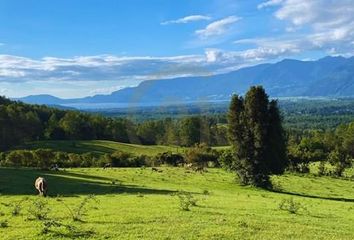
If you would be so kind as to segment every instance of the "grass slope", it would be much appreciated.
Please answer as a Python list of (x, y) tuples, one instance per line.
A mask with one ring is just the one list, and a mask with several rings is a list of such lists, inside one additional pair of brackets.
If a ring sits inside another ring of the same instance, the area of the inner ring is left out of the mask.
[(183, 148), (179, 147), (166, 146), (158, 145), (146, 145), (130, 144), (110, 141), (100, 140), (72, 141), (65, 140), (61, 141), (42, 141), (30, 142), (17, 148), (18, 149), (32, 149), (45, 148), (72, 153), (81, 153), (92, 152), (96, 154), (101, 155), (107, 153), (111, 153), (115, 151), (122, 151), (132, 153), (138, 155), (147, 155), (152, 156), (166, 151), (179, 152), (183, 151)]
[[(274, 181), (282, 192), (272, 192), (238, 185), (234, 180), (234, 174), (218, 169), (211, 169), (205, 174), (189, 172), (181, 168), (160, 168), (164, 171), (159, 173), (149, 169), (69, 169), (59, 172), (49, 172), (27, 169), (12, 169), (0, 168), (0, 221), (8, 219), (8, 227), (0, 229), (1, 239), (70, 239), (75, 238), (63, 229), (43, 235), (39, 234), (42, 224), (39, 220), (31, 221), (26, 220), (28, 214), (26, 210), (31, 203), (24, 203), (20, 216), (11, 216), (11, 203), (15, 203), (27, 196), (31, 199), (38, 199), (32, 184), (37, 176), (47, 177), (50, 187), (50, 197), (46, 199), (52, 211), (49, 216), (76, 227), (82, 232), (81, 237), (85, 239), (313, 239), (354, 239), (353, 223), (354, 219), (354, 181), (306, 175), (288, 175), (274, 177)], [(96, 209), (90, 209), (83, 222), (71, 222), (68, 216), (68, 211), (64, 204), (73, 207), (77, 206), (86, 194), (95, 194), (99, 202)], [(173, 194), (179, 190), (189, 191), (198, 199), (197, 205), (189, 211), (179, 210), (179, 199)], [(306, 208), (293, 215), (278, 208), (280, 201), (291, 198)], [(207, 190), (209, 194), (202, 194)], [(74, 237), (79, 238), (80, 234)]]

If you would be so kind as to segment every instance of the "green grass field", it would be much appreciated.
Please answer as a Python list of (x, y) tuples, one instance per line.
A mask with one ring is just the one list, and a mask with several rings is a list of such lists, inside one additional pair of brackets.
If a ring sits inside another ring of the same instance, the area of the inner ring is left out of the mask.
[[(181, 168), (161, 168), (161, 173), (153, 171), (149, 168), (91, 169), (68, 169), (58, 172), (49, 172), (27, 169), (12, 169), (0, 168), (0, 239), (12, 239), (84, 239), (312, 239), (354, 239), (354, 181), (324, 177), (316, 177), (309, 175), (291, 175), (287, 174), (272, 178), (280, 192), (274, 192), (248, 187), (241, 186), (236, 182), (233, 174), (220, 169), (209, 169), (207, 173), (193, 173)], [(60, 226), (54, 227), (45, 234), (40, 232), (43, 228), (43, 220), (28, 220), (29, 215), (28, 210), (33, 205), (32, 200), (44, 199), (37, 196), (33, 184), (37, 176), (45, 176), (49, 183), (49, 196), (45, 200), (51, 210), (47, 217), (76, 228), (76, 231)], [(82, 222), (71, 220), (68, 208), (74, 209), (89, 194), (94, 194), (99, 203), (93, 202)], [(175, 193), (180, 190), (190, 192), (197, 201), (197, 206), (190, 207), (190, 211), (184, 211), (179, 208), (179, 200)], [(279, 204), (285, 199), (292, 199), (301, 205), (301, 209), (295, 214), (279, 209)], [(19, 216), (11, 216), (15, 204), (25, 197), (29, 197), (29, 200), (23, 201)], [(8, 224), (1, 224), (6, 220)]]
[(24, 145), (17, 147), (17, 149), (34, 149), (43, 148), (52, 149), (58, 151), (62, 151), (70, 153), (81, 153), (92, 152), (98, 155), (101, 155), (107, 153), (111, 153), (115, 151), (122, 151), (132, 153), (136, 155), (145, 155), (152, 156), (160, 153), (169, 151), (174, 152), (183, 152), (185, 148), (179, 147), (156, 145), (146, 145), (130, 144), (110, 141), (100, 140), (73, 141), (64, 140), (62, 141), (42, 141), (30, 142)]

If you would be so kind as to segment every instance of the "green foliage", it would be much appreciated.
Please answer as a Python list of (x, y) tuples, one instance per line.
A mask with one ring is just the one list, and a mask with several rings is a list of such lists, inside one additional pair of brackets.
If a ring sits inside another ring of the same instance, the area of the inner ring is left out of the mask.
[(32, 105), (7, 100), (3, 99), (0, 103), (0, 150), (7, 150), (25, 142), (41, 140), (106, 140), (117, 141), (126, 143), (149, 144), (182, 145), (189, 146), (203, 142), (211, 145), (218, 144), (225, 144), (225, 128), (219, 126), (213, 117), (207, 117), (195, 116), (172, 120), (170, 117), (163, 120), (151, 120), (138, 123), (128, 119), (104, 117), (98, 115), (83, 113), (76, 111), (64, 111), (44, 106)]
[(90, 209), (89, 203), (94, 203), (98, 204), (99, 202), (95, 196), (91, 194), (83, 198), (81, 202), (75, 207), (71, 207), (63, 202), (62, 202), (64, 205), (69, 211), (70, 216), (73, 221), (78, 221), (82, 222), (83, 221), (83, 217), (87, 214)]
[(279, 206), (278, 206), (280, 210), (283, 210), (288, 212), (292, 214), (297, 214), (299, 210), (306, 210), (306, 208), (300, 202), (296, 202), (293, 198), (288, 198), (290, 199), (284, 199), (280, 202)]
[(51, 210), (48, 205), (48, 201), (43, 199), (44, 198), (37, 198), (33, 200), (32, 199), (30, 207), (28, 208), (28, 212), (29, 216), (28, 219), (33, 220), (43, 220), (47, 219), (48, 214), (52, 211)]
[(26, 197), (18, 201), (12, 203), (11, 206), (12, 208), (11, 212), (12, 216), (19, 216), (23, 208), (23, 204), (27, 201), (28, 201), (28, 198)]
[(236, 169), (235, 164), (235, 159), (234, 161), (235, 155), (232, 149), (224, 149), (226, 150), (221, 150), (218, 160), (222, 168), (229, 171), (235, 171)]
[(282, 173), (287, 165), (285, 140), (279, 112), (276, 101), (269, 101), (267, 95), (262, 87), (251, 87), (244, 99), (236, 95), (233, 96), (231, 101), (228, 115), (229, 129), (229, 137), (234, 153), (234, 167), (240, 179), (241, 183), (265, 187), (270, 185), (269, 174), (278, 174)]
[(56, 237), (56, 238), (65, 237), (72, 239), (83, 238), (88, 238), (95, 233), (92, 230), (86, 231), (79, 229), (75, 226), (72, 224), (65, 224), (60, 221), (53, 219), (48, 219), (43, 221), (42, 222), (42, 228), (39, 234), (39, 235), (43, 235), (47, 236), (48, 235)]
[(185, 159), (184, 158), (181, 154), (177, 154), (170, 152), (163, 152), (165, 153), (161, 153), (157, 154), (154, 158), (154, 161), (156, 165), (165, 164), (171, 166), (178, 166), (185, 163)]
[(354, 126), (352, 123), (346, 125), (344, 124), (339, 126), (333, 131), (312, 131), (308, 132), (303, 136), (299, 136), (296, 141), (293, 135), (288, 145), (288, 153), (290, 164), (290, 170), (301, 172), (305, 172), (303, 166), (307, 166), (305, 173), (308, 172), (308, 164), (315, 162), (321, 162), (319, 169), (319, 175), (327, 174), (324, 169), (325, 163), (329, 163), (334, 167), (334, 171), (327, 172), (338, 177), (342, 175), (346, 168), (351, 167), (351, 160), (354, 156), (352, 152), (353, 145), (349, 144), (354, 141), (354, 134), (351, 134), (351, 126)]
[(204, 168), (208, 166), (209, 163), (217, 166), (218, 164), (218, 152), (216, 151), (204, 144), (196, 144), (195, 146), (186, 150), (185, 155), (186, 163), (190, 164), (194, 167)]
[(178, 197), (179, 201), (179, 206), (180, 210), (186, 211), (190, 211), (190, 208), (193, 206), (197, 206), (197, 200), (191, 193), (182, 191), (180, 191), (175, 195)]

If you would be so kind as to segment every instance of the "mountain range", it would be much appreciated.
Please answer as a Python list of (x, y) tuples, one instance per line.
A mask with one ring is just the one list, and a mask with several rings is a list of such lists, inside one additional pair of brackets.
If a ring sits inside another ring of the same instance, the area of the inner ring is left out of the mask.
[(354, 96), (354, 57), (349, 58), (339, 57), (326, 57), (315, 61), (305, 61), (286, 59), (276, 63), (268, 64), (262, 64), (244, 68), (224, 74), (205, 76), (176, 78), (172, 79), (150, 80), (141, 82), (138, 86), (125, 88), (114, 92), (108, 95), (96, 95), (91, 97), (87, 97), (74, 99), (62, 99), (49, 95), (34, 95), (18, 99), (16, 99), (28, 103), (36, 104), (59, 105), (83, 108), (109, 108), (129, 106), (159, 105), (163, 104), (174, 103), (207, 102), (228, 100), (233, 93), (244, 94), (251, 85), (262, 85), (271, 97), (339, 97)]

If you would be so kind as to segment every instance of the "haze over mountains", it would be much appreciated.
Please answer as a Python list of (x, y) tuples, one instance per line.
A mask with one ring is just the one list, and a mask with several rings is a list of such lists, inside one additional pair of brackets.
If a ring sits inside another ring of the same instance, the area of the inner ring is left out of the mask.
[(263, 85), (268, 93), (271, 97), (339, 97), (354, 96), (354, 57), (349, 58), (339, 57), (326, 57), (315, 61), (303, 61), (286, 59), (274, 64), (262, 64), (219, 75), (155, 80), (145, 81), (134, 87), (125, 88), (114, 92), (108, 95), (97, 95), (89, 97), (74, 99), (62, 99), (47, 95), (35, 95), (17, 99), (24, 102), (29, 103), (55, 105), (61, 105), (84, 108), (109, 108), (129, 106), (159, 105), (173, 103), (184, 103), (202, 101), (219, 101), (228, 100), (233, 93), (244, 94), (251, 85)]

